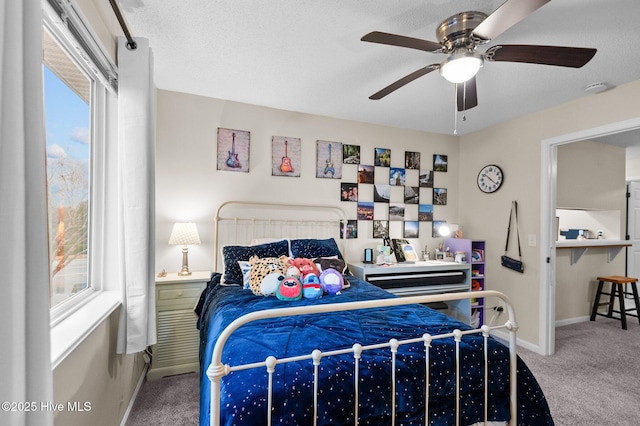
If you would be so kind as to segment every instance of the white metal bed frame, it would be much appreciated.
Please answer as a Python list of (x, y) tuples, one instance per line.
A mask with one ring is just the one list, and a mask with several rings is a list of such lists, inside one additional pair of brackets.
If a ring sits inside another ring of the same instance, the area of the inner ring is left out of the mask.
[[(346, 246), (346, 239), (341, 239), (347, 220), (345, 212), (340, 207), (324, 205), (309, 205), (278, 203), (270, 203), (247, 201), (228, 201), (221, 204), (216, 211), (214, 221), (214, 271), (223, 272), (218, 269), (222, 255), (221, 247), (226, 244), (248, 244), (258, 238), (325, 238), (334, 237), (343, 253)], [(296, 218), (296, 214), (311, 215), (311, 217)]]
[[(484, 399), (484, 423), (488, 425), (487, 410), (489, 373), (487, 340), (493, 330), (507, 330), (510, 366), (510, 405), (511, 419), (508, 425), (517, 425), (517, 373), (516, 332), (518, 328), (512, 303), (504, 294), (496, 291), (480, 291), (482, 292), (453, 293), (342, 303), (271, 309), (247, 314), (233, 321), (221, 334), (214, 346), (211, 363), (206, 371), (211, 383), (210, 420), (212, 426), (220, 425), (220, 387), (222, 378), (236, 371), (257, 368), (266, 368), (268, 376), (265, 386), (268, 407), (265, 414), (265, 424), (271, 426), (272, 391), (272, 379), (276, 366), (290, 362), (309, 360), (314, 371), (314, 426), (317, 420), (318, 371), (322, 358), (352, 353), (354, 360), (354, 411), (355, 425), (358, 426), (358, 412), (359, 360), (367, 350), (388, 348), (391, 361), (391, 371), (392, 425), (395, 425), (395, 355), (399, 346), (424, 341), (426, 374), (425, 407), (425, 422), (428, 422), (429, 352), (432, 340), (451, 339), (455, 340), (456, 392), (456, 426), (460, 421), (459, 371), (460, 367), (459, 346), (465, 335), (482, 334), (484, 338)], [(504, 324), (493, 326), (484, 325), (480, 329), (458, 330), (440, 335), (418, 335), (410, 339), (398, 340), (391, 335), (388, 342), (365, 346), (355, 343), (352, 347), (338, 348), (323, 352), (317, 349), (312, 352), (280, 359), (270, 356), (261, 362), (233, 365), (222, 363), (222, 353), (229, 336), (242, 325), (258, 320), (311, 314), (403, 305), (408, 304), (454, 301), (478, 297), (493, 297), (501, 300), (508, 317)], [(252, 239), (257, 237), (255, 226), (262, 227), (266, 224), (269, 228), (287, 232), (301, 228), (306, 232), (308, 223), (323, 227), (344, 223), (344, 214), (339, 207), (287, 204), (269, 204), (254, 202), (239, 202), (231, 201), (221, 205), (216, 212), (215, 225), (215, 259), (214, 264), (217, 269), (221, 236), (220, 223), (231, 221), (235, 244), (240, 234)], [(316, 218), (292, 219), (282, 209), (292, 209), (329, 215), (330, 219)], [(234, 216), (225, 216), (220, 213), (228, 207), (253, 210), (251, 215), (241, 214)], [(280, 216), (255, 219), (256, 211), (264, 209)], [(239, 227), (250, 226), (250, 230), (241, 232)], [(286, 237), (281, 232), (273, 237)]]

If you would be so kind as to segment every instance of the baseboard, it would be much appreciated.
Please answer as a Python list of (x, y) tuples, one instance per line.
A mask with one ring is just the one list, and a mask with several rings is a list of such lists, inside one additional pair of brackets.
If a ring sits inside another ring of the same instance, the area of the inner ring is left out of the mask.
[[(590, 316), (582, 316), (584, 317), (579, 317), (556, 321), (555, 324), (556, 327), (560, 327), (578, 323), (585, 322), (590, 320)], [(518, 346), (537, 353), (540, 353), (540, 346), (519, 338), (517, 338), (516, 341), (517, 346)], [(492, 332), (492, 336), (498, 340), (503, 344), (508, 345), (509, 333), (503, 330), (496, 330)]]
[(142, 373), (139, 379), (122, 419), (120, 426), (126, 426), (127, 420), (136, 400), (140, 390), (145, 381), (147, 372), (149, 368), (149, 364), (145, 362), (145, 367), (143, 368)]
[(584, 316), (582, 317), (578, 317), (562, 320), (556, 321), (554, 326), (559, 327), (574, 324), (588, 321), (590, 320), (590, 316)]
[[(507, 346), (509, 345), (509, 332), (502, 330), (496, 330), (491, 332), (491, 334), (494, 338)], [(536, 345), (528, 341), (516, 337), (516, 345), (518, 346), (534, 352), (539, 353), (539, 345)]]

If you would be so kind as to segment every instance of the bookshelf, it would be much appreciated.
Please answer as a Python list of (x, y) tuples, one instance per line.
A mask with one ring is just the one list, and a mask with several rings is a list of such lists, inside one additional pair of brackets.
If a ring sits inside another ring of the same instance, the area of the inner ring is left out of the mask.
[[(472, 291), (485, 290), (486, 244), (484, 240), (476, 240), (460, 238), (445, 238), (445, 248), (448, 248), (455, 256), (455, 252), (460, 251), (464, 252), (467, 260), (471, 265), (471, 283)], [(484, 324), (485, 306), (485, 302), (484, 298), (475, 298), (471, 300), (471, 325), (478, 328)]]

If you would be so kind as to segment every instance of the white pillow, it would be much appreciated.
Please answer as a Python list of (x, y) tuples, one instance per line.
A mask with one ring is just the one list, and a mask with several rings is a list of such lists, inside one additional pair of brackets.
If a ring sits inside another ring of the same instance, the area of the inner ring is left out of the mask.
[(238, 264), (242, 273), (243, 278), (242, 287), (245, 289), (250, 289), (250, 285), (249, 281), (250, 277), (251, 265), (249, 261), (238, 261)]

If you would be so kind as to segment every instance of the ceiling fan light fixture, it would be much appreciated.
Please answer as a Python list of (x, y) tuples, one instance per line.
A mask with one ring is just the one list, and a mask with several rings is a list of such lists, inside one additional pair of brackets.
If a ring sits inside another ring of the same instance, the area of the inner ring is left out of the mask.
[(483, 65), (483, 59), (481, 55), (475, 52), (457, 52), (445, 59), (440, 66), (440, 73), (444, 78), (453, 83), (461, 83), (467, 81), (476, 75), (479, 70)]

